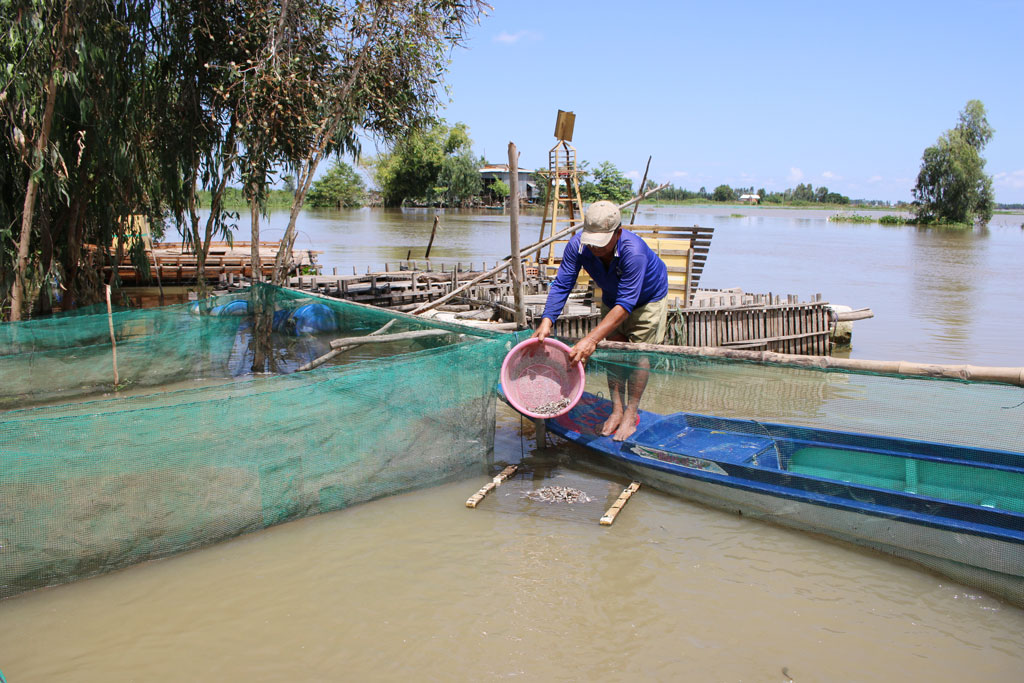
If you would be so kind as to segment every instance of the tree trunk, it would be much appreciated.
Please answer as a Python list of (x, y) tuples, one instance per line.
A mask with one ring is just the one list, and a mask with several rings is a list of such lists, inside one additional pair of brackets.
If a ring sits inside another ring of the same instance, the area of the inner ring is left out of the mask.
[(259, 247), (260, 234), (259, 219), (259, 206), (255, 194), (250, 200), (251, 236), (251, 259), (252, 275), (251, 279), (253, 283), (261, 280), (262, 270)]
[(25, 276), (28, 264), (28, 256), (38, 185), (36, 174), (44, 164), (44, 154), (47, 146), (53, 118), (57, 85), (52, 73), (46, 84), (46, 101), (40, 133), (34, 151), (34, 164), (30, 174), (23, 206), (22, 222), (16, 266), (15, 279), (11, 293), (11, 321), (21, 320), (25, 291)]

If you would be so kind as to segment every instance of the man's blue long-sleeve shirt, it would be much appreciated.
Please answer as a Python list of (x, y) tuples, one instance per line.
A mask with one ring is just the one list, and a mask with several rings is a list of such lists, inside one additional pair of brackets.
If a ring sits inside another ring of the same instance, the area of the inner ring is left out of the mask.
[(555, 322), (562, 311), (569, 294), (575, 285), (582, 267), (602, 290), (602, 301), (610, 309), (619, 304), (630, 314), (637, 307), (664, 298), (668, 293), (667, 269), (664, 263), (646, 244), (638, 235), (623, 229), (619, 238), (612, 261), (608, 267), (589, 249), (581, 248), (580, 233), (573, 235), (565, 247), (561, 263), (549, 291), (543, 316)]

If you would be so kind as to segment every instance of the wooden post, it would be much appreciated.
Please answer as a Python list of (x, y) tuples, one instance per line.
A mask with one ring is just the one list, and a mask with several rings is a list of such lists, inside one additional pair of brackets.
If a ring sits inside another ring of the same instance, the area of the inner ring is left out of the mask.
[[(515, 321), (518, 329), (524, 329), (526, 325), (525, 302), (523, 288), (523, 277), (522, 260), (520, 255), (519, 234), (518, 167), (518, 154), (515, 144), (510, 142), (508, 146), (510, 181), (510, 195), (513, 199), (510, 208), (510, 226), (511, 248), (510, 276), (513, 287), (513, 294), (515, 309)], [(486, 271), (486, 262), (481, 269)]]
[(119, 384), (119, 376), (118, 369), (115, 332), (112, 317), (111, 294), (111, 288), (109, 284), (106, 287), (106, 302), (107, 306), (109, 330), (112, 346), (113, 371), (114, 379), (115, 390)]
[(425, 256), (426, 259), (429, 259), (431, 249), (439, 224), (439, 216), (435, 213), (432, 229)]
[(547, 447), (546, 438), (546, 420), (542, 418), (533, 418), (533, 424), (534, 422), (536, 444), (538, 448)]
[[(649, 154), (649, 157), (641, 183), (639, 189), (640, 193), (643, 193), (648, 173), (649, 167), (652, 158)], [(638, 202), (633, 206), (633, 211), (631, 215), (630, 225), (632, 226), (634, 223), (640, 202)]]

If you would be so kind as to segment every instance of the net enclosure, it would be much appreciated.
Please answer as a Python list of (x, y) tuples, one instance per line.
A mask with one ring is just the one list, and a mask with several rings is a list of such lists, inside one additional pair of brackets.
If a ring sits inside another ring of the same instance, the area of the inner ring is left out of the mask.
[[(257, 284), (252, 291), (179, 306), (13, 323), (0, 330), (0, 597), (80, 578), (205, 545), (278, 523), (481, 472), (492, 450), (497, 373), (509, 342), (497, 335)], [(314, 370), (294, 371), (331, 351), (332, 339), (370, 336), (375, 332), (384, 342), (347, 347)], [(118, 383), (115, 387), (111, 322), (116, 340)]]
[[(1013, 385), (750, 362), (675, 353), (599, 350), (588, 367), (584, 397), (569, 413), (548, 422), (548, 431), (581, 446), (580, 457), (591, 456), (595, 464), (698, 502), (879, 550), (907, 559), (1024, 607), (1024, 388)], [(614, 408), (609, 398), (619, 385), (631, 390), (645, 385), (634, 432), (620, 442), (601, 434)]]
[[(213, 543), (270, 525), (484, 472), (492, 464), (499, 369), (507, 353), (524, 333), (507, 336), (259, 284), (249, 291), (179, 306), (71, 316), (0, 325), (0, 597), (65, 582)], [(662, 352), (599, 350), (586, 369), (584, 398), (568, 413), (547, 421), (549, 431), (573, 443), (573, 455), (703, 503), (889, 552), (1024, 605), (1024, 391), (1018, 386), (748, 362)], [(622, 442), (599, 434), (611, 411), (609, 382), (643, 390), (636, 431)]]

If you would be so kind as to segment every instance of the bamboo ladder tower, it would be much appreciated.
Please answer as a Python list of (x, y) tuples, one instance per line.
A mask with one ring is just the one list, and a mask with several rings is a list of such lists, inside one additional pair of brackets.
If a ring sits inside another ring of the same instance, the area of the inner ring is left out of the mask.
[[(549, 152), (549, 167), (546, 173), (548, 183), (544, 213), (541, 226), (539, 241), (552, 237), (567, 228), (582, 224), (583, 220), (582, 202), (580, 196), (576, 148), (571, 144), (575, 118), (574, 113), (558, 110), (554, 134), (558, 142)], [(537, 267), (551, 277), (557, 269), (558, 261), (554, 251), (556, 244), (565, 244), (569, 238), (552, 242), (548, 247), (546, 259), (537, 252)]]

